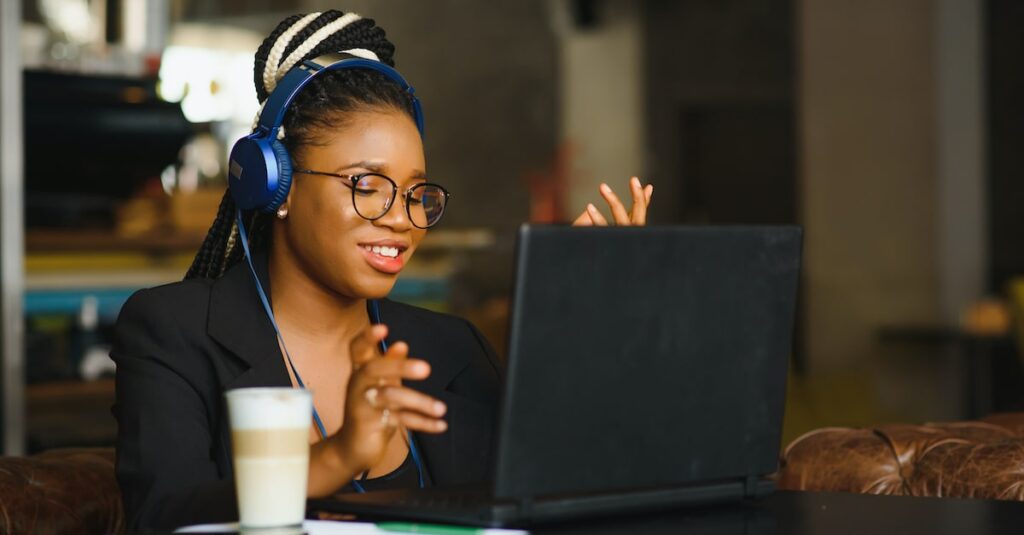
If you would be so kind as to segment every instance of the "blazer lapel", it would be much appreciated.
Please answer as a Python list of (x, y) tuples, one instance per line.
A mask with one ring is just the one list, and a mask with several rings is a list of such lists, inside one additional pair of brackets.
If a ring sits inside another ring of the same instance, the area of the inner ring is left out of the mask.
[[(225, 390), (237, 388), (261, 386), (291, 386), (291, 381), (286, 368), (273, 327), (262, 306), (247, 263), (243, 260), (225, 273), (212, 287), (207, 333), (238, 359), (241, 365), (225, 371), (221, 379)], [(266, 255), (256, 255), (254, 261), (264, 289), (269, 299), (270, 291)]]

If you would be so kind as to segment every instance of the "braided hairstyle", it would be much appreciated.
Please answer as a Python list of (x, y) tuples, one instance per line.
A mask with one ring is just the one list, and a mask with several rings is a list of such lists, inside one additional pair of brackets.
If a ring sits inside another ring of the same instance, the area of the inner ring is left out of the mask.
[[(261, 108), (280, 79), (295, 65), (325, 54), (343, 52), (382, 62), (393, 67), (394, 46), (372, 19), (332, 10), (321, 13), (297, 14), (284, 19), (264, 41), (256, 52), (254, 66), (254, 81)], [(293, 159), (301, 159), (304, 147), (329, 142), (329, 132), (347, 124), (346, 118), (349, 113), (384, 109), (401, 110), (412, 118), (414, 113), (410, 96), (396, 83), (379, 72), (366, 69), (342, 69), (325, 73), (313, 79), (298, 93), (285, 114), (279, 137)], [(236, 243), (240, 239), (235, 216), (237, 209), (230, 192), (226, 191), (214, 220), (184, 279), (219, 278), (225, 271), (243, 258), (243, 249)], [(263, 248), (269, 245), (272, 215), (253, 210), (242, 213), (252, 248)]]

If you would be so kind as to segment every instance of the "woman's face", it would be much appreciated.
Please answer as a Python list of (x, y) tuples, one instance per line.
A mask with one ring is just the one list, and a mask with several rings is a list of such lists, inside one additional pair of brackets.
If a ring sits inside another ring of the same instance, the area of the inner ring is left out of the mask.
[[(400, 271), (409, 260), (426, 232), (411, 223), (403, 199), (405, 190), (426, 180), (424, 152), (419, 133), (412, 119), (402, 111), (383, 109), (346, 114), (345, 126), (320, 135), (321, 144), (304, 146), (293, 162), (298, 169), (346, 175), (372, 172), (389, 176), (398, 187), (397, 197), (385, 215), (373, 221), (362, 218), (353, 207), (351, 181), (330, 176), (296, 173), (287, 202), (288, 217), (279, 223), (284, 227), (285, 246), (304, 272), (317, 283), (345, 296), (356, 298), (381, 298), (389, 293)], [(395, 248), (399, 254), (392, 258)]]

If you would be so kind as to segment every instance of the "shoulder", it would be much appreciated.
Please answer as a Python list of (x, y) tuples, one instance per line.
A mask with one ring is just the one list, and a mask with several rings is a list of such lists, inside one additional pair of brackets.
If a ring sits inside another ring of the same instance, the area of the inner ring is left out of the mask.
[(141, 290), (131, 295), (122, 307), (115, 325), (113, 355), (124, 354), (123, 350), (132, 347), (153, 345), (167, 349), (179, 346), (194, 334), (205, 333), (212, 282), (205, 279), (192, 279)]
[(465, 329), (468, 321), (457, 316), (399, 302), (386, 299), (379, 300), (381, 311), (386, 323), (388, 319), (401, 322), (410, 322), (434, 329)]
[[(389, 328), (389, 341), (407, 341), (412, 355), (430, 361), (435, 367), (436, 372), (442, 375), (449, 373), (452, 378), (464, 377), (474, 383), (485, 383), (487, 391), (496, 388), (500, 370), (498, 359), (489, 342), (470, 321), (460, 317), (388, 300), (381, 300), (381, 319)], [(448, 382), (442, 378), (441, 382)]]
[(128, 322), (158, 322), (179, 324), (201, 318), (205, 320), (205, 312), (209, 306), (212, 285), (212, 281), (205, 279), (190, 279), (138, 291), (131, 295), (122, 307), (118, 319), (118, 325)]
[(423, 308), (389, 300), (381, 300), (381, 312), (383, 322), (389, 326), (394, 334), (400, 337), (407, 337), (412, 336), (428, 338), (435, 342), (445, 342), (449, 344), (479, 346), (489, 351), (490, 347), (476, 328), (466, 319), (453, 315), (434, 311)]
[(212, 281), (207, 279), (189, 279), (137, 291), (131, 295), (122, 308), (121, 316), (136, 314), (158, 314), (162, 311), (173, 312), (179, 309), (193, 309), (197, 306), (205, 307), (208, 303)]

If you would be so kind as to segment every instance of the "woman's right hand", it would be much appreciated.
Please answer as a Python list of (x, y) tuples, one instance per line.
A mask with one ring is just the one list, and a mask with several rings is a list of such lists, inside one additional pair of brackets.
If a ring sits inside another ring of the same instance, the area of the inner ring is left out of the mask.
[(368, 470), (381, 460), (391, 439), (399, 428), (430, 433), (441, 433), (447, 429), (447, 423), (442, 419), (447, 407), (439, 400), (402, 385), (402, 379), (421, 380), (429, 376), (431, 367), (423, 360), (408, 358), (408, 345), (403, 342), (393, 342), (385, 354), (380, 355), (379, 344), (387, 335), (387, 327), (378, 323), (369, 327), (353, 339), (350, 348), (353, 369), (348, 384), (343, 423), (335, 438), (341, 454), (349, 466), (358, 468), (360, 472)]

